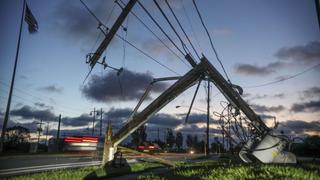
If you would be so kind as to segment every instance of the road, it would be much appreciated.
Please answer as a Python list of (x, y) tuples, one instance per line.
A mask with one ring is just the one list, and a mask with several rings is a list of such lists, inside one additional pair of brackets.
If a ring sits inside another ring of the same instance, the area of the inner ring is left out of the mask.
[(28, 155), (6, 156), (0, 157), (0, 177), (24, 174), (31, 172), (37, 172), (65, 168), (80, 167), (94, 165), (100, 165), (102, 161), (98, 161), (94, 156), (85, 154), (44, 154), (40, 155)]
[[(67, 168), (83, 167), (84, 166), (100, 165), (101, 161), (93, 155), (87, 154), (43, 154), (41, 155), (26, 155), (8, 156), (4, 156), (0, 157), (0, 177), (4, 177), (8, 176), (19, 175), (28, 173)], [(156, 158), (172, 161), (176, 161), (193, 162), (197, 158), (203, 156), (203, 154), (198, 154), (176, 153), (161, 153), (152, 155)], [(123, 156), (129, 164), (130, 163), (138, 162), (139, 160), (150, 161), (156, 161), (155, 159), (141, 155), (133, 153), (128, 153)]]

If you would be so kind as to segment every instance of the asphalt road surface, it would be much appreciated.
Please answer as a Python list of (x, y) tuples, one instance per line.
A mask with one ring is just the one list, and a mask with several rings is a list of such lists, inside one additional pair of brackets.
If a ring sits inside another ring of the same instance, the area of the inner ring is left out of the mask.
[(49, 154), (47, 155), (44, 154), (40, 155), (28, 155), (6, 156), (0, 157), (0, 177), (16, 175), (23, 174), (31, 172), (37, 172), (65, 168), (80, 167), (94, 165), (100, 165), (101, 161), (97, 160), (97, 158), (92, 155), (74, 154)]
[[(101, 165), (101, 159), (99, 160), (96, 156), (88, 154), (42, 154), (40, 155), (24, 155), (8, 156), (4, 156), (0, 157), (0, 177), (4, 177), (29, 173), (34, 172), (38, 172), (66, 168), (85, 167), (83, 166)], [(160, 153), (158, 154), (153, 154), (154, 157), (172, 161), (178, 161), (191, 162), (198, 157), (204, 156), (202, 154), (198, 154), (176, 153)], [(141, 155), (133, 153), (128, 153), (123, 156), (129, 164), (130, 163), (138, 162), (139, 160), (148, 161), (155, 161), (154, 159)]]

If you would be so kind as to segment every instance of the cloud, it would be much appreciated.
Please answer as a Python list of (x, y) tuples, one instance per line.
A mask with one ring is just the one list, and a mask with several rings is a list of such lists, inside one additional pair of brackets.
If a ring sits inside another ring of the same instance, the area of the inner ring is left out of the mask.
[[(187, 125), (186, 125), (179, 129), (178, 131), (184, 134), (196, 134), (205, 135), (206, 129), (206, 127), (201, 127), (200, 129), (197, 125), (193, 124), (189, 124)], [(217, 134), (221, 134), (221, 130), (212, 128), (210, 128), (209, 131), (210, 135), (212, 133)]]
[[(61, 33), (64, 38), (70, 38), (74, 41), (87, 40), (91, 40), (95, 39), (99, 31), (97, 28), (98, 22), (94, 18), (85, 8), (80, 2), (70, 1), (64, 1), (59, 3), (53, 12), (54, 22), (53, 26), (55, 31)], [(93, 12), (95, 14), (103, 21), (105, 21), (105, 17), (110, 14), (114, 1), (104, 1), (98, 0), (100, 1), (84, 1)], [(116, 13), (113, 13), (114, 16)]]
[(278, 50), (275, 54), (275, 56), (279, 58), (279, 59), (291, 61), (301, 63), (308, 64), (320, 61), (320, 42), (318, 41), (312, 41), (305, 45), (296, 46), (290, 47), (284, 47)]
[(246, 75), (253, 75), (262, 76), (269, 75), (272, 73), (277, 72), (275, 71), (282, 67), (286, 65), (285, 64), (281, 62), (272, 62), (274, 63), (270, 63), (264, 66), (255, 65), (249, 64), (237, 64), (234, 69), (236, 73)]
[(297, 103), (293, 104), (291, 108), (291, 111), (296, 112), (319, 112), (320, 110), (320, 100), (316, 100), (318, 101), (313, 101)]
[(248, 99), (249, 100), (259, 99), (274, 98), (279, 98), (281, 99), (285, 97), (285, 94), (284, 93), (280, 93), (271, 95), (267, 94), (256, 94), (254, 95), (249, 93), (245, 93), (243, 96), (243, 97)]
[(49, 109), (53, 110), (54, 109), (53, 106), (46, 105), (45, 103), (37, 102), (34, 103), (34, 104), (36, 107)]
[[(62, 118), (62, 120), (61, 121), (64, 126), (74, 126), (72, 127), (79, 126), (85, 126), (89, 124), (87, 123), (92, 123), (93, 121), (93, 117), (88, 115), (89, 114), (83, 114), (77, 117), (66, 117)], [(97, 118), (96, 121), (98, 121)]]
[(128, 108), (120, 108), (122, 109), (111, 108), (108, 112), (104, 113), (105, 117), (104, 118), (104, 122), (106, 122), (110, 120), (112, 124), (115, 124), (120, 125), (127, 121), (132, 112), (132, 110)]
[(47, 121), (55, 121), (57, 117), (56, 118), (55, 114), (48, 109), (43, 110), (39, 110), (31, 107), (27, 105), (24, 105), (24, 106), (18, 109), (13, 110), (11, 111), (11, 115), (18, 116), (25, 119), (35, 119)]
[(319, 98), (320, 96), (320, 87), (315, 87), (317, 86), (313, 87), (312, 87), (303, 91), (302, 94), (302, 98)]
[(148, 124), (160, 126), (170, 127), (172, 128), (173, 126), (173, 128), (177, 126), (182, 123), (181, 119), (178, 118), (169, 114), (159, 113), (161, 114), (157, 114), (148, 121)]
[[(140, 99), (147, 86), (152, 82), (153, 78), (150, 73), (140, 73), (131, 71), (125, 69), (121, 76), (120, 76), (123, 93), (121, 93), (119, 81), (117, 74), (113, 72), (111, 72), (101, 76), (97, 75), (93, 75), (90, 79), (87, 85), (84, 86), (81, 90), (84, 96), (89, 99), (94, 101), (101, 102), (120, 101), (118, 100), (127, 101)], [(168, 86), (164, 83), (157, 83), (152, 87), (151, 93), (155, 93), (162, 92)]]
[(46, 86), (38, 88), (38, 90), (46, 92), (57, 93), (61, 94), (62, 92), (63, 94), (63, 88), (61, 87), (59, 87), (55, 85), (49, 85), (47, 86)]
[[(186, 123), (191, 124), (202, 123), (206, 123), (207, 121), (207, 114), (201, 113), (193, 113), (191, 114), (190, 114), (188, 118), (188, 122)], [(182, 122), (186, 122), (185, 121), (186, 114), (179, 114), (178, 116), (181, 118)], [(217, 124), (217, 121), (211, 118), (210, 119), (210, 124), (215, 123), (213, 124)]]
[(275, 113), (283, 111), (286, 109), (285, 107), (281, 105), (275, 106), (270, 106), (270, 107), (263, 105), (251, 105), (251, 106), (255, 112), (259, 113), (272, 112), (277, 112)]
[(300, 120), (288, 120), (288, 121), (280, 123), (277, 129), (280, 131), (282, 130), (286, 134), (293, 134), (297, 135), (301, 134), (301, 135), (305, 133), (307, 131), (320, 131), (320, 122), (318, 121), (314, 121), (308, 122)]
[(25, 80), (29, 79), (28, 78), (28, 77), (24, 75), (20, 75), (19, 78)]

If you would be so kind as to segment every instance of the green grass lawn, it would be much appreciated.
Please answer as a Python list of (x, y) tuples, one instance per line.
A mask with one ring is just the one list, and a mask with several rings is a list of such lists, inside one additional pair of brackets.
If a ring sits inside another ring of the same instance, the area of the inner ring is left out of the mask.
[(297, 165), (273, 165), (259, 164), (251, 165), (240, 163), (233, 162), (228, 160), (218, 161), (208, 160), (203, 162), (198, 163), (186, 164), (180, 164), (175, 167), (171, 168), (167, 173), (160, 175), (150, 174), (152, 175), (139, 176), (138, 179), (143, 180), (171, 179), (177, 180), (182, 179), (184, 180), (189, 179), (196, 179), (212, 180), (216, 179), (218, 180), (249, 179), (256, 180), (254, 179), (263, 180), (276, 179), (274, 180), (286, 179), (290, 180), (293, 179), (320, 180), (320, 163), (301, 163)]
[(106, 169), (99, 166), (94, 166), (81, 168), (71, 169), (67, 169), (51, 171), (20, 176), (15, 176), (7, 179), (11, 180), (40, 180), (38, 179), (45, 180), (70, 180), (93, 179), (97, 179), (101, 178), (103, 179), (107, 177), (114, 176), (122, 174), (134, 173), (150, 169), (159, 167), (163, 167), (163, 165), (158, 163), (143, 162), (141, 163), (137, 163), (129, 164), (128, 166), (115, 168), (108, 168)]
[[(249, 164), (245, 164), (233, 159), (229, 159), (216, 160), (205, 160), (195, 163), (178, 163), (173, 167), (172, 167), (165, 173), (160, 175), (156, 174), (138, 176), (138, 179), (143, 180), (158, 180), (167, 179), (180, 180), (194, 179), (196, 180), (201, 179), (208, 180), (215, 179), (219, 180), (244, 179), (256, 179), (260, 180), (279, 179), (295, 179), (320, 180), (320, 163), (303, 162), (296, 165), (283, 165)], [(159, 167), (164, 167), (163, 165), (158, 163), (143, 162), (139, 163), (129, 164), (129, 166), (118, 168), (109, 168), (105, 169), (98, 166), (94, 166), (82, 168), (51, 171), (27, 175), (12, 177), (8, 179), (13, 180), (29, 180), (33, 179), (52, 180), (59, 180), (66, 179), (70, 180), (87, 179), (104, 179), (108, 177), (132, 173), (135, 173)]]

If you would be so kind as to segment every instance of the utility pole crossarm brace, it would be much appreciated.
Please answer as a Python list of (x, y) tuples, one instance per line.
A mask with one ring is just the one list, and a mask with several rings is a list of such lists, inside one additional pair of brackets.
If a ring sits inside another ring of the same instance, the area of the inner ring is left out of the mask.
[[(198, 65), (183, 76), (165, 91), (157, 98), (145, 108), (140, 112), (133, 116), (131, 121), (130, 121), (126, 124), (113, 136), (112, 141), (113, 145), (117, 146), (121, 141), (127, 137), (134, 131), (148, 120), (151, 116), (157, 112), (163, 107), (173, 100), (175, 98), (197, 82), (201, 76), (200, 76), (202, 73), (201, 69), (203, 69), (201, 63)], [(178, 77), (170, 77), (168, 78), (163, 78), (169, 80), (178, 79)], [(158, 80), (161, 79), (160, 77)]]

